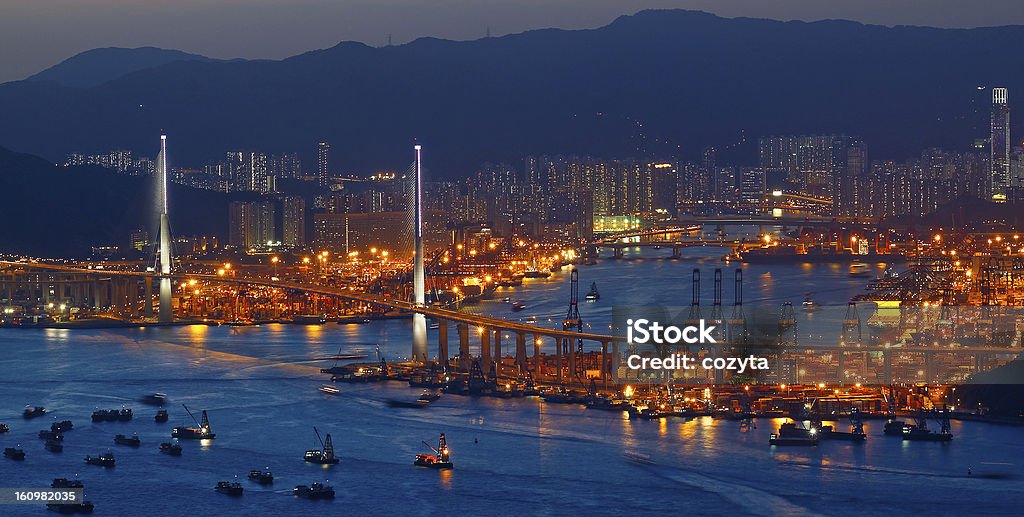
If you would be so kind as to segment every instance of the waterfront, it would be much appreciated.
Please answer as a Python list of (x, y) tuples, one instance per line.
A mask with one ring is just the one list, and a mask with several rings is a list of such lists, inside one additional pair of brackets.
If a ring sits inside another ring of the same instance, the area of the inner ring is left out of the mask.
[[(340, 352), (373, 354), (376, 344), (389, 359), (408, 354), (409, 322), (396, 320), (359, 325), (145, 328), (141, 329), (4, 331), (2, 417), (13, 430), (0, 438), (5, 445), (22, 444), (29, 456), (23, 464), (2, 461), (4, 486), (43, 487), (53, 478), (80, 475), (99, 514), (181, 514), (192, 512), (267, 514), (313, 513), (335, 504), (357, 514), (441, 514), (483, 512), (490, 514), (620, 513), (627, 506), (640, 513), (679, 511), (742, 514), (834, 514), (855, 507), (859, 513), (925, 512), (929, 514), (1012, 513), (1024, 491), (1018, 481), (969, 478), (967, 468), (980, 469), (983, 462), (1021, 462), (1020, 428), (954, 421), (952, 444), (914, 443), (881, 436), (881, 421), (866, 422), (867, 444), (824, 442), (819, 447), (770, 449), (766, 441), (780, 421), (759, 420), (756, 431), (741, 432), (738, 422), (709, 419), (628, 420), (623, 413), (588, 410), (576, 405), (548, 404), (535, 398), (506, 399), (445, 396), (426, 410), (391, 409), (384, 402), (389, 398), (414, 398), (419, 392), (398, 382), (343, 386), (340, 397), (319, 393), (321, 358)], [(710, 249), (705, 256), (678, 261), (655, 259), (608, 261), (581, 270), (582, 282), (598, 282), (603, 300), (581, 307), (585, 319), (607, 325), (612, 304), (686, 304), (692, 267), (715, 268), (719, 263)], [(747, 268), (747, 300), (776, 303), (802, 298), (809, 284), (830, 285), (815, 292), (820, 304), (845, 304), (859, 282), (834, 266), (771, 266), (771, 272)], [(181, 458), (158, 454), (156, 444), (169, 439), (170, 426), (190, 423), (179, 403), (207, 410), (218, 438), (207, 446), (187, 441)], [(529, 304), (529, 313), (558, 321), (565, 309), (568, 277), (565, 272), (508, 294)], [(73, 419), (76, 428), (66, 435), (64, 453), (47, 453), (34, 434), (52, 419), (22, 420), (18, 414), (25, 403), (46, 406), (56, 420)], [(441, 432), (447, 433), (456, 469), (448, 473), (413, 468), (412, 457)], [(341, 464), (327, 470), (301, 461), (302, 451), (316, 446), (312, 426), (332, 433)], [(326, 479), (339, 491), (334, 503), (296, 500), (289, 493), (293, 486)], [(140, 405), (135, 399), (154, 390), (169, 393), (170, 423), (153, 423), (155, 409)], [(94, 408), (132, 406), (137, 414), (131, 423), (89, 423)], [(117, 454), (118, 466), (109, 470), (84, 465), (82, 457), (109, 449)], [(213, 484), (238, 476), (247, 491), (240, 500), (214, 493)], [(265, 488), (245, 481), (245, 472), (264, 467), (274, 470), (275, 485)], [(137, 431), (143, 442), (140, 450), (113, 446), (113, 434)], [(471, 308), (491, 315), (512, 316), (498, 298)], [(658, 465), (642, 465), (627, 460), (627, 452), (650, 456)], [(41, 514), (45, 508), (11, 507), (16, 513)]]

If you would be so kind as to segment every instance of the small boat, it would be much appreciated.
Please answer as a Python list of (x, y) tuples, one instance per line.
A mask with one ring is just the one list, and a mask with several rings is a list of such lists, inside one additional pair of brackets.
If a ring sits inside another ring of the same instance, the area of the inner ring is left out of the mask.
[(187, 407), (183, 405), (186, 411), (198, 426), (196, 427), (179, 426), (172, 429), (171, 437), (182, 439), (213, 439), (217, 436), (211, 430), (208, 418), (207, 411), (203, 410), (201, 414), (201, 421), (197, 421)]
[(60, 422), (55, 422), (51, 424), (51, 431), (63, 433), (69, 431), (73, 429), (73, 422), (69, 420), (65, 420)]
[(869, 266), (864, 263), (857, 262), (850, 265), (849, 270), (849, 276), (854, 277), (864, 277), (869, 276), (871, 272)]
[(115, 409), (98, 409), (91, 414), (91, 419), (94, 422), (130, 421), (133, 417), (133, 411), (129, 408), (123, 408), (119, 410)]
[(61, 514), (77, 514), (75, 513), (90, 514), (94, 512), (94, 504), (90, 501), (81, 501), (83, 502), (67, 503), (47, 503), (47, 509)]
[(8, 424), (4, 423), (0, 423), (0, 434), (7, 433), (10, 431)]
[(215, 487), (216, 492), (235, 497), (243, 496), (244, 489), (239, 482), (218, 481)]
[(512, 303), (512, 309), (514, 312), (518, 312), (523, 310), (527, 308), (527, 306), (521, 302), (517, 301)]
[(44, 445), (45, 449), (51, 452), (63, 452), (63, 446), (61, 441), (52, 439), (47, 439)]
[(293, 495), (301, 498), (317, 500), (322, 499), (332, 499), (336, 496), (333, 487), (319, 483), (313, 483), (309, 486), (305, 485), (298, 485), (293, 490)]
[(132, 409), (128, 408), (123, 408), (117, 412), (117, 421), (130, 421), (133, 417), (133, 413)]
[(70, 480), (66, 478), (54, 478), (51, 483), (51, 488), (84, 488), (84, 484), (81, 480), (75, 479)]
[(165, 410), (158, 410), (154, 418), (155, 422), (160, 423), (167, 422), (169, 418), (168, 412)]
[(24, 450), (19, 448), (8, 447), (4, 449), (4, 457), (14, 460), (19, 461), (23, 461), (25, 458), (25, 454)]
[(181, 456), (182, 452), (181, 446), (175, 443), (164, 442), (159, 445), (159, 449), (161, 453), (167, 454), (173, 456)]
[(441, 396), (440, 392), (433, 391), (429, 390), (423, 390), (422, 395), (416, 400), (423, 403), (429, 403), (438, 400)]
[(442, 432), (439, 439), (439, 444), (436, 449), (424, 441), (422, 443), (432, 450), (435, 454), (417, 454), (414, 460), (414, 465), (429, 468), (440, 470), (449, 469), (453, 469), (453, 464), (450, 459), (449, 450), (446, 443), (446, 437)]
[(48, 430), (40, 430), (37, 436), (41, 439), (48, 440), (62, 441), (63, 437), (62, 433), (54, 431)]
[(39, 406), (27, 406), (24, 410), (22, 415), (24, 419), (31, 419), (36, 418), (42, 416), (46, 413), (46, 408)]
[(248, 480), (256, 482), (262, 485), (268, 485), (273, 483), (273, 473), (268, 469), (266, 470), (251, 470), (248, 474)]
[(293, 324), (308, 325), (320, 325), (326, 323), (326, 317), (319, 315), (299, 315), (294, 317), (292, 322)]
[(600, 299), (600, 295), (597, 289), (596, 282), (592, 284), (590, 291), (586, 294), (585, 299), (589, 301), (596, 301)]
[(536, 323), (537, 321), (537, 317), (534, 315), (530, 315), (532, 316), (527, 317), (525, 321), (527, 323)]
[(85, 463), (91, 465), (100, 466), (108, 468), (115, 466), (116, 461), (113, 453), (109, 451), (98, 456), (86, 456)]
[(322, 384), (318, 389), (320, 391), (329, 395), (340, 395), (340, 389), (332, 384)]
[(307, 462), (328, 465), (338, 464), (340, 460), (334, 455), (333, 443), (330, 433), (326, 433), (326, 440), (321, 439), (318, 431), (314, 426), (314, 431), (322, 446), (322, 450), (307, 450), (304, 455), (304, 460)]
[(167, 401), (167, 394), (159, 392), (154, 393), (143, 396), (141, 400), (145, 404), (159, 406), (164, 406)]
[(124, 445), (134, 447), (138, 447), (142, 444), (136, 432), (132, 437), (121, 434), (116, 435), (114, 439), (114, 443), (120, 445)]
[(819, 310), (821, 308), (812, 297), (809, 292), (805, 297), (802, 302), (802, 309), (807, 312), (813, 312)]

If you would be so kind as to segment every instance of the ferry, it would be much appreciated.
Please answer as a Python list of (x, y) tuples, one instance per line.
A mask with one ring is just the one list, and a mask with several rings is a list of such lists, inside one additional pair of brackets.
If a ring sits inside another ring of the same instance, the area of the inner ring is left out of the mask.
[(24, 410), (22, 415), (24, 419), (31, 419), (36, 418), (42, 416), (46, 413), (46, 408), (39, 406), (27, 406)]
[(196, 423), (198, 427), (193, 427), (179, 426), (172, 429), (171, 437), (182, 439), (213, 439), (217, 436), (211, 430), (206, 410), (202, 410), (201, 421), (197, 421), (187, 407), (182, 404), (188, 414)]
[(326, 435), (326, 440), (321, 439), (318, 431), (314, 426), (314, 431), (322, 446), (321, 450), (307, 450), (304, 455), (304, 460), (307, 462), (325, 465), (331, 465), (338, 464), (340, 460), (334, 454), (332, 438), (329, 432)]
[(91, 465), (100, 466), (108, 468), (115, 466), (116, 461), (113, 453), (108, 451), (95, 457), (93, 456), (86, 456), (85, 463)]
[(136, 432), (132, 437), (121, 434), (116, 435), (114, 439), (114, 443), (120, 445), (124, 445), (134, 447), (138, 447), (142, 444)]
[(586, 294), (585, 299), (589, 301), (596, 301), (600, 299), (600, 295), (597, 289), (596, 282), (592, 284), (590, 291)]
[(25, 458), (25, 454), (24, 450), (19, 448), (8, 447), (4, 449), (4, 457), (14, 460), (19, 461), (23, 461)]
[(298, 485), (293, 490), (293, 495), (301, 498), (317, 500), (322, 499), (332, 499), (336, 496), (333, 487), (319, 483), (313, 483), (309, 486), (305, 485)]
[(262, 485), (268, 485), (273, 483), (273, 475), (269, 468), (266, 470), (251, 470), (248, 474), (248, 480), (256, 482)]
[(169, 418), (168, 412), (165, 410), (158, 410), (154, 418), (155, 422), (160, 423), (167, 422)]
[(216, 492), (235, 497), (243, 496), (244, 489), (240, 483), (224, 481), (218, 481), (215, 487)]
[(450, 459), (449, 450), (446, 443), (446, 437), (442, 432), (439, 439), (439, 444), (436, 449), (424, 441), (422, 443), (432, 450), (435, 454), (417, 454), (414, 461), (414, 465), (429, 468), (440, 470), (450, 469), (454, 466)]
[(159, 445), (159, 449), (161, 453), (167, 454), (173, 456), (181, 456), (182, 452), (181, 446), (175, 443), (164, 442)]

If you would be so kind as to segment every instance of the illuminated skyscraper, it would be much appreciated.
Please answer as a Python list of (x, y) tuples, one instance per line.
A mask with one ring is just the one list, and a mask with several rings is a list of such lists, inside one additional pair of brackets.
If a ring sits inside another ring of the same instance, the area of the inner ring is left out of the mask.
[(1010, 154), (1010, 117), (1007, 88), (992, 88), (991, 136), (991, 170), (990, 183), (992, 200), (998, 202), (1005, 202), (1009, 180)]
[(329, 174), (329, 166), (330, 144), (325, 141), (318, 142), (317, 157), (317, 177), (319, 185), (326, 186), (328, 182)]

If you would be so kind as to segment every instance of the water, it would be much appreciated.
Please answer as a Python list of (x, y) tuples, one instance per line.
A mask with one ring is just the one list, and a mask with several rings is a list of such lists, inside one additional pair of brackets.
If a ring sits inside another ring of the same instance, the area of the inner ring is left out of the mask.
[[(1024, 464), (1020, 428), (953, 422), (953, 444), (912, 443), (881, 436), (881, 422), (867, 422), (867, 444), (825, 443), (815, 448), (768, 448), (768, 436), (781, 422), (759, 421), (757, 430), (741, 432), (737, 423), (706, 418), (692, 420), (630, 421), (621, 414), (527, 400), (445, 396), (426, 410), (387, 408), (386, 398), (414, 399), (419, 392), (399, 383), (343, 385), (340, 397), (319, 393), (321, 358), (338, 352), (371, 354), (378, 343), (388, 358), (408, 355), (411, 332), (405, 320), (359, 325), (147, 328), (143, 329), (0, 331), (0, 420), (11, 424), (12, 432), (0, 437), (5, 447), (19, 443), (28, 453), (24, 464), (0, 458), (0, 487), (47, 487), (52, 478), (80, 476), (99, 514), (301, 515), (319, 513), (536, 515), (654, 513), (825, 515), (916, 513), (930, 515), (1015, 514), (1024, 491), (1022, 480), (991, 480), (966, 475), (988, 461)], [(669, 250), (651, 250), (641, 259), (603, 262), (580, 270), (584, 293), (595, 280), (603, 296), (598, 304), (581, 304), (582, 316), (596, 328), (609, 323), (613, 304), (689, 304), (691, 268), (703, 267), (709, 297), (711, 269), (720, 265), (714, 252), (677, 261), (651, 258)], [(843, 305), (864, 281), (850, 278), (842, 266), (771, 266), (746, 268), (747, 303), (797, 302), (810, 290), (820, 303)], [(558, 321), (565, 312), (567, 273), (533, 281), (508, 295), (525, 301), (543, 324)], [(156, 451), (173, 426), (192, 423), (179, 404), (208, 410), (217, 438), (207, 445), (183, 440), (184, 456), (171, 458)], [(64, 453), (48, 453), (34, 434), (52, 421), (49, 416), (25, 422), (18, 415), (25, 404), (44, 405), (57, 420), (73, 419), (76, 429), (66, 434)], [(456, 470), (442, 473), (411, 466), (414, 454), (426, 451), (419, 440), (434, 443), (440, 431), (447, 434)], [(317, 447), (312, 425), (332, 434), (342, 464), (327, 469), (301, 461), (304, 450)], [(293, 486), (327, 479), (339, 493), (334, 502), (297, 500), (290, 494)], [(160, 425), (151, 420), (155, 410), (135, 400), (156, 390), (169, 393), (171, 421)], [(90, 423), (89, 416), (95, 408), (118, 407), (133, 406), (137, 417), (130, 423)], [(110, 449), (118, 456), (115, 469), (85, 466), (83, 457)], [(214, 484), (237, 477), (247, 492), (238, 500), (213, 492)], [(499, 301), (484, 302), (470, 310), (507, 317), (526, 317)], [(269, 466), (275, 473), (275, 485), (265, 488), (245, 480), (247, 471)], [(114, 434), (138, 432), (144, 445), (138, 449), (112, 445)], [(40, 505), (3, 507), (3, 515), (38, 515), (46, 511)], [(641, 465), (625, 459), (632, 451), (650, 456), (657, 465)], [(731, 269), (726, 269), (726, 305), (731, 304)]]

